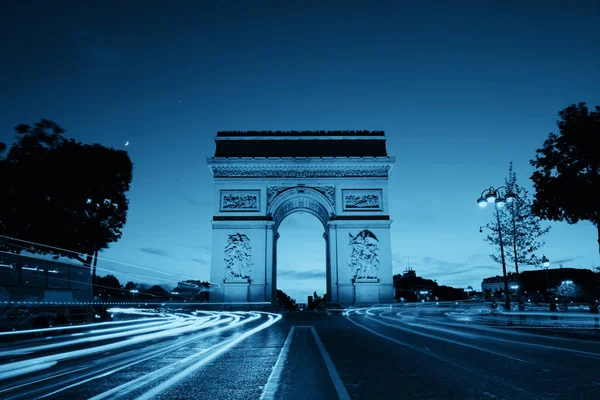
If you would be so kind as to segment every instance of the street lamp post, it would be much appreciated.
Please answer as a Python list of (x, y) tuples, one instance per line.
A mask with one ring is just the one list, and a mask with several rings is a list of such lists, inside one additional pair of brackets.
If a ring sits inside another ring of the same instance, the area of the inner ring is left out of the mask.
[(515, 272), (518, 286), (516, 290), (518, 299), (519, 309), (521, 310), (523, 307), (521, 293), (521, 285), (519, 272), (518, 265), (517, 240), (516, 226), (515, 205), (516, 201), (515, 200), (519, 197), (514, 193), (509, 192), (505, 195), (507, 202), (512, 203), (512, 212), (513, 238), (513, 248), (514, 254)]
[(135, 294), (139, 292), (137, 289), (131, 289), (130, 291), (132, 294), (132, 302), (136, 301), (135, 300)]
[(549, 261), (544, 254), (542, 257), (542, 267), (546, 272), (546, 283), (547, 283), (546, 288), (546, 292), (548, 295), (549, 291), (549, 278), (548, 274), (549, 264), (550, 266)]
[[(482, 191), (480, 197), (477, 202), (481, 208), (485, 207), (489, 203), (494, 203), (497, 222), (497, 227), (501, 256), (501, 260), (503, 271), (505, 298), (505, 308), (508, 312), (511, 309), (510, 298), (504, 251), (504, 246), (503, 242), (501, 225), (499, 212), (499, 208), (502, 208), (506, 202), (510, 202), (514, 200), (515, 197), (506, 187), (503, 186), (496, 188), (491, 187)], [(504, 197), (501, 196), (502, 192), (501, 193), (502, 188), (504, 191)]]

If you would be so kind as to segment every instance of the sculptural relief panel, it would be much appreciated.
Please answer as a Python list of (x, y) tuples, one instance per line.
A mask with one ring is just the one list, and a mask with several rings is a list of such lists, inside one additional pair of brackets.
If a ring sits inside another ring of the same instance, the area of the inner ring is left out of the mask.
[(259, 204), (260, 190), (239, 190), (235, 191), (227, 190), (222, 190), (220, 193), (220, 212), (237, 211), (259, 211), (260, 209)]
[(236, 281), (246, 280), (250, 278), (253, 264), (252, 259), (252, 249), (248, 235), (237, 233), (229, 235), (224, 252), (224, 260), (226, 272), (225, 277), (225, 281), (235, 282)]
[(373, 279), (378, 278), (378, 273), (380, 268), (379, 249), (379, 241), (375, 235), (369, 230), (363, 230), (354, 236), (349, 232), (349, 244), (351, 247), (350, 259), (348, 264), (352, 272), (354, 279), (358, 280), (365, 279)]
[(342, 192), (342, 202), (344, 211), (382, 211), (383, 209), (382, 189), (344, 189)]

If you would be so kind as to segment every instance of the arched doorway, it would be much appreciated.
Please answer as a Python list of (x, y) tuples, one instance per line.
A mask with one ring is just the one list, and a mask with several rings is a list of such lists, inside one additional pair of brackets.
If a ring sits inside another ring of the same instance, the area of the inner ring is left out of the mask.
[(292, 213), (301, 212), (310, 213), (320, 221), (324, 230), (326, 261), (326, 285), (329, 301), (349, 304), (393, 302), (393, 279), (391, 262), (390, 221), (388, 198), (388, 174), (395, 159), (386, 155), (384, 132), (358, 131), (354, 132), (219, 132), (215, 139), (217, 146), (214, 157), (207, 159), (215, 184), (215, 207), (212, 223), (213, 233), (211, 269), (211, 303), (253, 303), (274, 302), (276, 298), (278, 260), (277, 250), (278, 230), (283, 220)]
[(327, 232), (329, 222), (334, 218), (335, 214), (334, 202), (326, 195), (326, 191), (302, 185), (294, 187), (280, 187), (276, 190), (272, 200), (269, 205), (267, 213), (273, 220), (274, 235), (272, 273), (272, 298), (276, 298), (279, 251), (278, 241), (280, 237), (279, 230), (281, 224), (287, 217), (295, 213), (304, 212), (313, 216), (320, 222), (323, 228), (322, 236), (325, 240), (325, 267), (326, 293), (333, 293), (332, 283), (335, 277), (332, 277)]
[(322, 223), (313, 215), (300, 211), (291, 214), (284, 218), (277, 231), (276, 251), (277, 257), (276, 263), (274, 285), (277, 291), (281, 290), (285, 294), (296, 300), (296, 304), (307, 303), (307, 298), (315, 292), (321, 297), (327, 292), (326, 279), (326, 243), (324, 239), (325, 230)]

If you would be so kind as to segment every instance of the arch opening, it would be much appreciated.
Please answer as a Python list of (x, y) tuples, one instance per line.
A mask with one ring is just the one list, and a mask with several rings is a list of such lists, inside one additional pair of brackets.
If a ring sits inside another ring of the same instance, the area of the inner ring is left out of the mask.
[(327, 270), (326, 243), (324, 234), (325, 230), (319, 218), (313, 214), (302, 209), (298, 209), (286, 215), (278, 227), (278, 238), (275, 244), (277, 256), (277, 266), (274, 272), (275, 278), (275, 290), (281, 290), (291, 298), (296, 300), (296, 304), (308, 304), (308, 296), (312, 296), (315, 291), (320, 298), (327, 292)]
[[(329, 275), (329, 264), (327, 236), (328, 223), (335, 212), (332, 202), (321, 192), (312, 188), (301, 186), (289, 188), (280, 193), (271, 203), (268, 211), (273, 220), (275, 236), (273, 268), (273, 299), (277, 298), (277, 290), (290, 291), (289, 296), (296, 299), (298, 304), (308, 304), (308, 296), (317, 292), (318, 297), (323, 297), (330, 288)], [(282, 240), (280, 232), (284, 234)]]

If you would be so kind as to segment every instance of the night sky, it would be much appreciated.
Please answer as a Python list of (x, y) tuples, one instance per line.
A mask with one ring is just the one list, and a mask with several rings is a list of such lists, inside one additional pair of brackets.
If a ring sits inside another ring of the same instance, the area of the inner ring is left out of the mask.
[[(531, 188), (529, 162), (550, 131), (555, 131), (558, 110), (583, 100), (590, 106), (600, 105), (600, 7), (596, 1), (496, 1), (399, 3), (336, 1), (309, 2), (225, 1), (211, 4), (203, 1), (18, 1), (3, 1), (0, 17), (0, 131), (2, 140), (12, 143), (14, 126), (48, 117), (67, 129), (66, 136), (128, 150), (134, 166), (129, 215), (122, 240), (101, 253), (101, 257), (146, 268), (142, 269), (104, 260), (99, 261), (100, 275), (112, 270), (120, 279), (174, 284), (184, 278), (209, 280), (212, 204), (212, 178), (205, 161), (215, 150), (213, 138), (218, 130), (386, 130), (389, 154), (397, 158), (389, 179), (395, 274), (403, 271), (409, 262), (419, 275), (458, 287), (479, 286), (483, 277), (502, 273), (488, 256), (491, 249), (477, 229), (492, 219), (492, 209), (480, 209), (475, 202), (485, 187), (502, 185), (511, 160), (521, 184)], [(279, 287), (298, 299), (325, 288), (323, 230), (313, 216), (294, 214), (281, 225)], [(552, 223), (543, 251), (554, 266), (586, 268), (599, 265), (596, 227), (586, 222), (575, 225)], [(302, 233), (303, 246), (293, 239)]]

